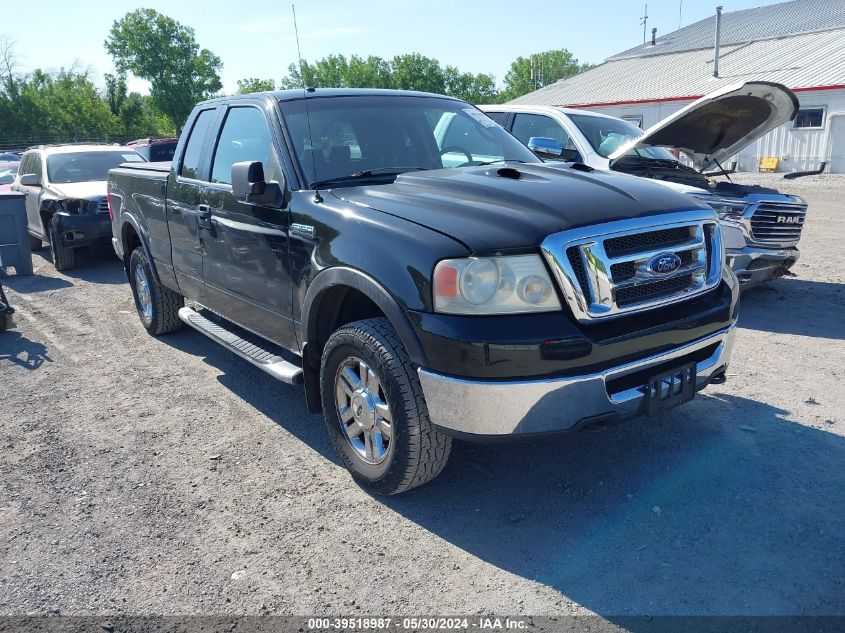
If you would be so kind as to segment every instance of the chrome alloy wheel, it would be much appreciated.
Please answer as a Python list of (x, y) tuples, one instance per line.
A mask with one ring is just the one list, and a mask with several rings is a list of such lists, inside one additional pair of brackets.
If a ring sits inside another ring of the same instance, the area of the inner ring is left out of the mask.
[(153, 309), (150, 286), (143, 266), (138, 265), (135, 270), (135, 280), (136, 294), (138, 301), (140, 311), (146, 321), (152, 320)]
[(379, 378), (360, 358), (348, 357), (339, 366), (335, 380), (335, 398), (338, 417), (343, 435), (360, 458), (367, 463), (374, 465), (382, 463), (391, 451), (393, 443), (392, 415)]

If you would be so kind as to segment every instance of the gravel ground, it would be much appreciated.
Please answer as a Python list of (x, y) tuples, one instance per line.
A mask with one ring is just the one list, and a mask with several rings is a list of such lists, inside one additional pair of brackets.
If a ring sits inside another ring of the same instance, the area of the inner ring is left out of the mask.
[(154, 340), (141, 329), (119, 264), (109, 252), (91, 253), (68, 275), (55, 272), (44, 251), (35, 255), (36, 276), (5, 279), (18, 327), (0, 338), (0, 614), (370, 614), (397, 613), (598, 614), (609, 619), (628, 614), (845, 614), (845, 375), (845, 279), (844, 178), (827, 176), (788, 182), (773, 176), (765, 180), (805, 197), (811, 205), (795, 276), (746, 294), (728, 383), (707, 389), (692, 403), (655, 419), (637, 420), (600, 432), (505, 446), (457, 444), (447, 469), (435, 482), (397, 498), (374, 498), (355, 486), (333, 455), (320, 417), (307, 413), (300, 390), (281, 384), (191, 330)]

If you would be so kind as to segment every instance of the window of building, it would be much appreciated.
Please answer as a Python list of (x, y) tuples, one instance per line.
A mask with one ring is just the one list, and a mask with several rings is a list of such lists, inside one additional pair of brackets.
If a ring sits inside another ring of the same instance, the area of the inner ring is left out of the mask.
[(825, 107), (814, 107), (812, 108), (803, 108), (799, 110), (794, 120), (794, 129), (814, 129), (822, 128), (824, 123)]

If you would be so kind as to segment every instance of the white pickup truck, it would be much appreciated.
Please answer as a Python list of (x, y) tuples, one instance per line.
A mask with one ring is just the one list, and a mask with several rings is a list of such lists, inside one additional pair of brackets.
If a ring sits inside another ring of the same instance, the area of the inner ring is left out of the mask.
[[(799, 101), (787, 87), (769, 82), (744, 82), (728, 86), (699, 99), (659, 122), (644, 132), (629, 121), (585, 110), (559, 107), (518, 105), (483, 105), (478, 107), (542, 158), (583, 163), (597, 169), (617, 171), (651, 179), (707, 203), (719, 213), (728, 261), (744, 289), (782, 275), (792, 267), (799, 257), (798, 244), (808, 205), (801, 198), (758, 186), (746, 186), (709, 178), (703, 172), (720, 169), (731, 157), (773, 129), (794, 118)], [(677, 150), (687, 158), (687, 165), (666, 148)]]

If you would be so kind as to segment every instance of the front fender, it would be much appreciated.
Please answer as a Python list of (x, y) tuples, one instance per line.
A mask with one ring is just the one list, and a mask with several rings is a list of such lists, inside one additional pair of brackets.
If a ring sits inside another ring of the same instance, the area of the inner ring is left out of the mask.
[(329, 290), (338, 286), (347, 286), (362, 293), (375, 303), (388, 319), (400, 338), (413, 363), (420, 366), (425, 366), (425, 355), (421, 345), (405, 313), (395, 298), (380, 284), (373, 278), (359, 270), (347, 267), (333, 267), (320, 272), (311, 282), (306, 293), (302, 307), (301, 333), (304, 355), (309, 342), (313, 344), (316, 333), (316, 323), (322, 299), (327, 295)]

